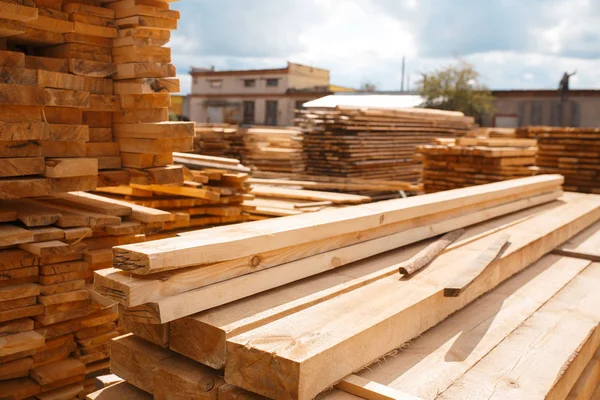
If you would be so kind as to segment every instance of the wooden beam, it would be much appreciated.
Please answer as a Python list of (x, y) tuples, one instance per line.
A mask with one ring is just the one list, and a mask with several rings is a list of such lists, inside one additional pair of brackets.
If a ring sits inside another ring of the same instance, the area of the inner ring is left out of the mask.
[(597, 262), (600, 262), (600, 223), (596, 223), (584, 231), (569, 240), (565, 243), (557, 247), (554, 251), (555, 254), (565, 255), (567, 256), (586, 259)]
[[(243, 244), (244, 251), (235, 254), (240, 257), (319, 240), (338, 235), (347, 231), (349, 226), (357, 232), (438, 212), (506, 196), (519, 191), (527, 191), (542, 187), (551, 188), (561, 184), (564, 179), (560, 176), (548, 175), (514, 180), (399, 200), (394, 200), (318, 213), (289, 217), (284, 227), (278, 220), (267, 220), (248, 223), (245, 230), (241, 231), (236, 227), (220, 227), (207, 232), (200, 231), (190, 240), (179, 238), (154, 241), (151, 246), (142, 244), (115, 248), (115, 265), (119, 268), (140, 274), (144, 274), (206, 264), (231, 259), (231, 242)], [(168, 263), (165, 258), (168, 252)]]
[(336, 385), (337, 388), (365, 399), (368, 400), (420, 400), (419, 398), (378, 383), (368, 380), (356, 375), (350, 375)]
[[(451, 214), (433, 215), (421, 221), (422, 225), (414, 227), (400, 223), (391, 225), (385, 230), (366, 231), (359, 237), (351, 233), (332, 238), (253, 256), (180, 271), (164, 272), (154, 278), (137, 277), (117, 269), (96, 271), (96, 289), (126, 306), (133, 307), (153, 301), (163, 300), (167, 297), (194, 290), (248, 274), (262, 273), (256, 277), (248, 277), (243, 279), (263, 281), (258, 287), (270, 289), (275, 280), (264, 278), (272, 274), (280, 275), (289, 270), (294, 271), (284, 278), (285, 282), (289, 282), (342, 266), (354, 261), (425, 239), (456, 228), (472, 225), (490, 218), (496, 217), (554, 200), (558, 194), (546, 194), (535, 197), (511, 202), (486, 209), (484, 213), (479, 206), (477, 212), (471, 209)], [(206, 309), (204, 303), (196, 302), (189, 307), (196, 310), (187, 315)], [(234, 296), (238, 299), (242, 292), (236, 293), (231, 292), (227, 297)], [(249, 294), (259, 293), (247, 285), (246, 290), (250, 290)], [(279, 270), (272, 268), (282, 266)]]
[(385, 383), (389, 386), (422, 398), (434, 398), (459, 379), (500, 343), (508, 335), (515, 330), (583, 270), (591, 265), (589, 261), (551, 255), (547, 255), (521, 273), (514, 276), (495, 289), (429, 330), (400, 352), (387, 356), (385, 363), (375, 363), (357, 374), (367, 379)]
[(600, 346), (600, 310), (597, 306), (600, 302), (600, 293), (596, 289), (600, 283), (600, 264), (595, 263), (578, 275), (569, 284), (528, 319), (525, 323), (503, 339), (496, 347), (443, 393), (441, 398), (461, 398), (475, 390), (482, 396), (489, 399), (530, 398), (541, 396), (547, 399), (565, 399), (581, 374)]
[[(600, 219), (600, 199), (588, 196), (563, 206), (550, 213), (543, 213), (495, 234), (482, 238), (460, 248), (446, 253), (434, 260), (430, 267), (411, 279), (403, 282), (394, 276), (382, 279), (344, 295), (228, 340), (225, 374), (227, 382), (272, 398), (309, 399), (341, 379), (398, 347), (428, 329), (548, 253), (556, 246)], [(443, 296), (444, 285), (468, 255), (484, 249), (501, 234), (509, 234), (513, 240), (508, 248), (463, 294), (460, 302)], [(327, 338), (316, 342), (315, 337)], [(342, 357), (343, 362), (337, 362), (337, 357)], [(363, 299), (376, 299), (375, 303)], [(403, 329), (388, 329), (392, 326)], [(320, 365), (315, 370), (311, 365)]]

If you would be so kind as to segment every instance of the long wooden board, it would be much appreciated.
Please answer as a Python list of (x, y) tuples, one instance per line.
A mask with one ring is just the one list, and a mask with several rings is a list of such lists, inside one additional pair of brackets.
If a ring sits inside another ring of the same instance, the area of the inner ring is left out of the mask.
[[(552, 187), (561, 184), (564, 179), (560, 176), (548, 175), (509, 181), (406, 199), (389, 201), (312, 214), (289, 217), (285, 226), (276, 220), (258, 221), (246, 224), (243, 229), (237, 226), (221, 227), (209, 231), (199, 231), (195, 236), (184, 239), (178, 238), (155, 241), (149, 244), (115, 247), (115, 266), (139, 274), (145, 274), (217, 262), (327, 238), (346, 232), (349, 226), (356, 231), (370, 229), (383, 225), (419, 217), (432, 213), (493, 199), (521, 190), (526, 191), (541, 187)], [(234, 256), (231, 251), (232, 244), (236, 244), (240, 250)]]
[[(213, 265), (155, 277), (154, 279), (135, 278), (124, 272), (114, 269), (105, 270), (96, 272), (96, 289), (126, 306), (132, 307), (153, 301), (160, 305), (161, 312), (150, 319), (155, 319), (158, 315), (163, 323), (171, 306), (182, 300), (174, 295), (205, 298), (201, 296), (201, 291), (219, 291), (234, 283), (226, 280), (241, 277), (237, 282), (245, 282), (243, 291), (229, 291), (227, 297), (236, 299), (272, 288), (275, 283), (290, 282), (345, 265), (351, 262), (440, 234), (457, 228), (475, 224), (490, 218), (499, 216), (555, 200), (560, 193), (550, 193), (511, 202), (475, 212), (467, 210), (453, 215), (434, 215), (422, 221), (423, 225), (411, 226), (396, 226), (388, 232), (363, 232), (363, 236), (359, 238), (352, 234), (283, 250), (272, 254), (266, 253), (257, 258)], [(195, 301), (179, 309), (179, 318), (217, 305), (215, 301), (223, 302), (225, 298), (208, 296), (204, 302)], [(151, 315), (158, 311), (155, 305), (149, 307)], [(249, 282), (263, 282), (254, 287)], [(272, 275), (279, 278), (266, 278)]]
[[(227, 382), (271, 398), (309, 399), (354, 371), (361, 368), (410, 340), (537, 260), (558, 245), (589, 226), (600, 218), (600, 198), (585, 197), (549, 213), (539, 215), (499, 232), (442, 255), (420, 274), (407, 281), (400, 281), (393, 275), (275, 322), (228, 340), (225, 374)], [(500, 234), (509, 234), (513, 240), (507, 250), (483, 272), (481, 276), (462, 294), (461, 301), (443, 297), (444, 285), (462, 265), (467, 254), (485, 249)]]

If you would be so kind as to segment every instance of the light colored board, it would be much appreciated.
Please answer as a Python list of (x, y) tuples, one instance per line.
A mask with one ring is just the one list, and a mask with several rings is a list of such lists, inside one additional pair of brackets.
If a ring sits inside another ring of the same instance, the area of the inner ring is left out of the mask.
[(80, 176), (86, 176), (97, 175), (98, 171), (98, 160), (91, 158), (47, 158), (45, 162), (45, 176), (53, 178), (60, 178)]
[[(123, 207), (128, 207), (132, 210), (130, 218), (146, 223), (161, 222), (165, 222), (170, 220), (170, 213), (164, 211), (132, 204), (127, 202), (97, 195), (91, 194), (86, 194), (86, 198), (95, 200)], [(79, 192), (78, 195), (82, 195)]]
[(587, 229), (556, 248), (554, 253), (573, 257), (582, 258), (598, 262), (600, 261), (600, 225), (598, 222)]
[(567, 398), (569, 400), (577, 400), (590, 399), (593, 397), (595, 389), (600, 385), (600, 351), (597, 351), (590, 361), (573, 387)]
[(44, 174), (45, 169), (44, 158), (42, 157), (26, 157), (24, 158), (0, 158), (0, 178), (13, 177), (32, 175)]
[(194, 137), (194, 122), (163, 122), (161, 123), (133, 124), (117, 124), (113, 125), (113, 133), (114, 137), (133, 138), (154, 138), (158, 139), (163, 138), (179, 138)]
[(337, 388), (349, 393), (368, 400), (419, 400), (419, 398), (375, 382), (368, 380), (356, 375), (350, 375), (341, 382), (336, 385)]
[(310, 190), (294, 189), (277, 187), (261, 186), (254, 185), (251, 190), (250, 193), (256, 196), (267, 197), (271, 197), (291, 199), (307, 200), (314, 201), (329, 201), (335, 204), (357, 204), (370, 202), (370, 197), (366, 196), (338, 193), (326, 192)]
[(132, 215), (132, 210), (130, 206), (114, 203), (105, 198), (84, 192), (70, 192), (72, 193), (58, 194), (53, 197), (56, 199), (60, 199), (60, 203), (63, 204), (76, 207), (103, 214), (124, 217)]
[(33, 241), (33, 233), (25, 229), (21, 228), (17, 226), (9, 225), (0, 225), (0, 247), (5, 246), (12, 246), (20, 244), (28, 243)]
[[(402, 232), (375, 240), (361, 243), (287, 263), (280, 266), (266, 269), (230, 280), (221, 281), (217, 283), (181, 293), (177, 295), (160, 299), (142, 306), (135, 307), (125, 310), (124, 314), (137, 319), (141, 322), (152, 323), (164, 323), (257, 293), (338, 267), (377, 254), (426, 238), (446, 223), (455, 229), (457, 220), (449, 220), (437, 226), (428, 225), (408, 232)], [(396, 273), (400, 265), (394, 264), (393, 268), (384, 270), (376, 278)], [(470, 218), (463, 218), (462, 224)], [(365, 283), (359, 281), (359, 286)], [(112, 292), (108, 291), (107, 296)]]
[[(96, 272), (96, 289), (130, 307), (161, 299), (211, 284), (220, 282), (248, 274), (262, 272), (282, 264), (282, 270), (279, 274), (285, 274), (284, 270), (295, 271), (286, 278), (286, 282), (294, 281), (293, 277), (304, 277), (338, 267), (353, 261), (434, 236), (444, 231), (478, 223), (487, 219), (499, 216), (551, 201), (556, 198), (556, 194), (547, 194), (532, 198), (514, 201), (485, 209), (484, 213), (473, 212), (482, 210), (480, 206), (451, 214), (433, 215), (421, 221), (422, 225), (411, 225), (395, 224), (384, 230), (363, 231), (363, 236), (359, 237), (351, 233), (332, 238), (249, 257), (181, 271), (167, 272), (160, 275), (169, 279), (142, 279), (115, 269)], [(276, 271), (269, 271), (261, 275), (267, 275)], [(266, 280), (261, 287), (271, 280)], [(557, 206), (551, 203), (548, 207)]]
[[(148, 273), (199, 265), (231, 259), (232, 255), (230, 250), (232, 242), (245, 243), (245, 251), (237, 253), (237, 257), (273, 250), (327, 238), (346, 232), (350, 223), (355, 231), (371, 229), (383, 225), (419, 217), (428, 214), (505, 196), (520, 190), (524, 191), (533, 190), (540, 187), (552, 187), (562, 182), (562, 177), (550, 176), (539, 176), (463, 189), (455, 191), (364, 205), (337, 210), (291, 217), (287, 219), (285, 227), (276, 220), (256, 221), (245, 225), (243, 231), (237, 226), (216, 228), (209, 233), (200, 231), (192, 237), (161, 240), (153, 242), (152, 247), (143, 244), (127, 247), (119, 247), (115, 249), (117, 267), (137, 273)], [(163, 257), (168, 255), (169, 261), (167, 266)], [(181, 259), (177, 259), (178, 252), (182, 254)], [(277, 234), (277, 240), (273, 240), (273, 234)]]
[[(548, 253), (557, 245), (596, 221), (600, 216), (600, 200), (593, 197), (586, 197), (551, 212), (541, 214), (440, 256), (426, 270), (409, 280), (401, 282), (395, 277), (385, 278), (295, 314), (289, 317), (230, 339), (227, 344), (228, 358), (225, 371), (227, 381), (260, 394), (276, 398), (289, 396), (301, 399), (311, 398), (345, 376), (377, 359), (418, 335)], [(444, 285), (467, 255), (484, 249), (501, 234), (509, 234), (514, 240), (502, 256), (488, 267), (484, 272), (464, 293), (460, 302), (442, 296)], [(277, 360), (272, 369), (262, 361), (267, 353), (269, 360)], [(318, 371), (309, 369), (312, 361), (321, 366)], [(317, 342), (311, 340), (315, 335), (328, 339)], [(286, 340), (263, 340), (270, 337), (286, 338)], [(336, 357), (343, 357), (344, 363), (337, 363)], [(364, 298), (377, 300), (365, 303)], [(404, 328), (390, 330), (388, 326)], [(364, 306), (369, 312), (360, 311)], [(304, 346), (308, 338), (310, 346)], [(261, 343), (253, 338), (261, 338)]]
[(38, 348), (44, 346), (44, 337), (33, 331), (29, 331), (0, 337), (0, 357), (6, 356), (17, 353)]
[(374, 380), (423, 398), (434, 398), (459, 378), (500, 342), (506, 336), (520, 325), (585, 268), (589, 266), (588, 261), (548, 255), (456, 314), (431, 329), (397, 354), (388, 356), (384, 362), (372, 365), (358, 374), (368, 380)]
[(567, 397), (571, 389), (600, 345), (600, 311), (597, 306), (600, 301), (600, 294), (593, 289), (600, 281), (600, 264), (594, 264), (578, 276), (522, 325), (509, 335), (463, 376), (440, 395), (442, 399), (488, 397), (492, 399), (531, 398), (540, 396), (549, 399), (563, 399)]

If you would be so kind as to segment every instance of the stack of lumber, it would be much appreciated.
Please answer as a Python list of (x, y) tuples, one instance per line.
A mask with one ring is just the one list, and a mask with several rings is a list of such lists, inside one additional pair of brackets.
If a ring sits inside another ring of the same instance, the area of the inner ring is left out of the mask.
[(430, 143), (437, 137), (445, 137), (452, 138), (466, 134), (473, 123), (472, 118), (465, 117), (462, 113), (419, 109), (390, 110), (380, 109), (356, 109), (338, 107), (334, 109), (300, 111), (296, 123), (302, 130), (304, 134), (303, 148), (306, 155), (306, 173), (313, 175), (322, 175), (352, 178), (369, 178), (407, 181), (414, 183), (419, 179), (420, 165), (413, 157), (415, 146)]
[(223, 169), (207, 168), (198, 170), (186, 170), (186, 181), (181, 185), (144, 185), (132, 183), (126, 186), (98, 188), (97, 194), (125, 205), (129, 204), (154, 210), (168, 216), (168, 220), (158, 225), (153, 224), (145, 225), (144, 233), (153, 234), (152, 239), (161, 236), (174, 236), (177, 231), (187, 231), (216, 225), (236, 223), (246, 221), (250, 218), (246, 211), (255, 207), (242, 204), (246, 200), (252, 200), (253, 196), (248, 194), (249, 188), (247, 184), (248, 174), (241, 172), (234, 172)]
[(18, 399), (36, 396), (40, 399), (70, 398), (93, 391), (93, 379), (98, 375), (107, 373), (109, 367), (110, 339), (120, 334), (116, 326), (119, 312), (114, 303), (86, 289), (86, 281), (91, 283), (93, 269), (107, 266), (93, 264), (100, 251), (107, 251), (110, 266), (111, 245), (137, 242), (144, 237), (134, 237), (126, 232), (133, 225), (116, 215), (129, 216), (133, 210), (87, 199), (85, 192), (30, 200), (0, 201), (1, 218), (0, 231), (0, 345), (0, 392), (3, 398)]
[[(236, 398), (311, 399), (339, 382), (338, 389), (326, 395), (332, 398), (354, 398), (343, 391), (374, 390), (384, 385), (359, 385), (353, 374), (439, 324), (442, 332), (429, 344), (416, 347), (415, 356), (394, 372), (416, 372), (407, 382), (419, 390), (427, 377), (446, 386), (431, 390), (430, 399), (456, 382), (456, 390), (470, 383), (469, 393), (499, 389), (526, 394), (522, 398), (543, 398), (547, 393), (563, 399), (584, 380), (586, 368), (600, 344), (597, 290), (592, 289), (600, 277), (600, 269), (588, 260), (547, 255), (564, 242), (574, 243), (600, 220), (600, 196), (561, 193), (562, 176), (543, 175), (409, 198), (285, 218), (285, 225), (273, 220), (250, 222), (240, 228), (224, 227), (184, 234), (177, 238), (115, 247), (114, 268), (96, 272), (94, 288), (121, 304), (121, 321), (132, 334), (113, 339), (111, 372), (126, 380), (115, 386), (120, 393), (136, 393), (134, 387), (159, 399), (196, 398)], [(433, 243), (432, 237), (463, 227), (461, 236), (419, 273), (399, 279), (398, 270)], [(500, 354), (511, 359), (498, 359), (496, 343), (515, 350)], [(448, 319), (458, 330), (444, 329), (446, 318), (460, 309), (467, 310)], [(429, 373), (430, 369), (443, 367), (455, 374)], [(486, 346), (472, 351), (482, 336)], [(441, 348), (438, 358), (427, 356), (436, 351), (434, 345)], [(546, 308), (556, 312), (548, 322)], [(358, 393), (361, 398), (386, 398)], [(533, 292), (531, 300), (519, 287)], [(455, 351), (446, 343), (457, 340)], [(422, 368), (419, 359), (432, 362)], [(392, 382), (382, 375), (380, 384)], [(492, 251), (501, 238), (504, 245)], [(474, 373), (484, 367), (489, 373)], [(545, 304), (556, 295), (556, 302)]]
[(600, 193), (600, 128), (581, 128), (532, 126), (517, 129), (518, 136), (537, 139), (539, 148), (536, 160), (536, 164), (542, 173), (559, 173), (565, 176), (565, 188), (571, 191), (587, 193)]
[(241, 159), (244, 153), (244, 140), (243, 133), (237, 125), (219, 124), (196, 124), (194, 142), (194, 152), (202, 155)]
[(115, 185), (131, 181), (166, 184), (183, 182), (183, 173), (180, 167), (167, 166), (172, 163), (171, 150), (192, 150), (193, 123), (168, 123), (169, 91), (179, 91), (178, 79), (169, 79), (175, 75), (175, 67), (170, 63), (170, 50), (161, 46), (169, 40), (169, 29), (176, 29), (178, 12), (170, 10), (167, 2), (154, 2), (150, 5), (124, 0), (104, 4), (96, 0), (6, 1), (1, 1), (0, 36), (4, 38), (0, 46), (0, 125), (0, 199), (45, 196), (55, 193), (93, 189), (97, 186)]
[(254, 127), (241, 130), (242, 131), (245, 144), (243, 160), (245, 164), (254, 170), (280, 172), (287, 173), (301, 173), (305, 171), (306, 165), (305, 161), (306, 155), (303, 151), (303, 133), (297, 128), (282, 128)]
[(144, 2), (123, 0), (107, 3), (105, 7), (114, 10), (118, 33), (117, 38), (113, 40), (112, 60), (117, 72), (113, 75), (114, 85), (114, 93), (121, 97), (121, 111), (114, 114), (113, 127), (113, 135), (120, 148), (123, 166), (131, 175), (131, 182), (142, 184), (183, 184), (183, 170), (179, 167), (170, 166), (173, 162), (172, 151), (189, 151), (193, 150), (194, 122), (168, 122), (168, 108), (171, 102), (170, 93), (179, 91), (179, 80), (175, 78), (176, 70), (171, 61), (171, 49), (163, 46), (170, 40), (170, 30), (176, 30), (180, 12), (169, 9), (169, 3), (160, 1)]
[(89, 190), (95, 188), (98, 171), (98, 160), (87, 157), (86, 148), (89, 137), (88, 126), (82, 122), (82, 110), (90, 106), (90, 92), (85, 91), (85, 78), (70, 73), (67, 60), (27, 56), (23, 53), (0, 50), (1, 69), (0, 80), (0, 199), (6, 199), (47, 195), (72, 190)]
[(537, 150), (537, 143), (535, 139), (514, 138), (494, 138), (465, 137), (454, 140), (440, 139), (439, 144), (417, 146), (416, 157), (423, 163), (422, 180), (425, 192), (429, 193), (529, 176), (538, 174), (538, 169), (535, 165), (535, 158)]

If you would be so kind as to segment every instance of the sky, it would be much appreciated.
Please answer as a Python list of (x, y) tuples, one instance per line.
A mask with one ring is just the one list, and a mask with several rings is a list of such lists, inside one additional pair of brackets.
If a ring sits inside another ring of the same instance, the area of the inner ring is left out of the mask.
[(482, 76), (483, 82), (491, 89), (557, 89), (562, 72), (578, 72), (571, 80), (571, 88), (600, 89), (600, 1), (596, 0), (183, 0), (170, 4), (182, 13), (178, 30), (172, 33), (170, 45), (183, 92), (188, 93), (191, 89), (190, 67), (214, 67), (219, 69), (283, 68), (288, 61), (329, 69), (332, 84), (356, 88), (367, 82), (375, 84), (378, 90), (400, 90), (402, 57), (406, 58), (407, 86), (412, 88), (421, 75), (453, 63), (459, 57), (473, 64)]

